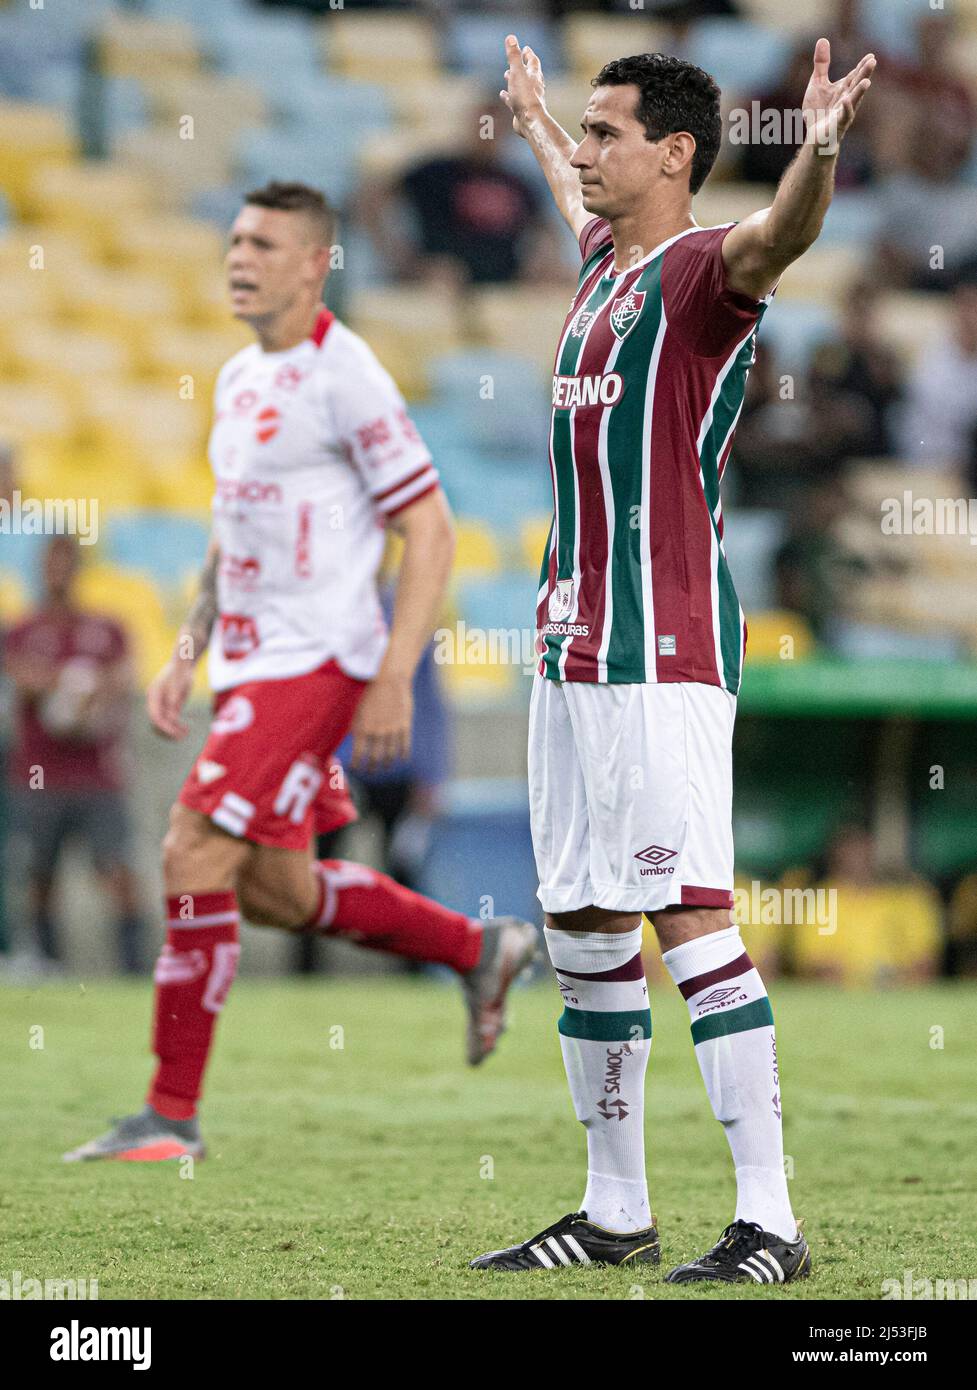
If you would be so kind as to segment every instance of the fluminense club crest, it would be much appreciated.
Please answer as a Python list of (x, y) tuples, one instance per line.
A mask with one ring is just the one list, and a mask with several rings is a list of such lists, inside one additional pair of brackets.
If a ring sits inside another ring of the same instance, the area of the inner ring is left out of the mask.
[(647, 292), (638, 292), (631, 290), (626, 292), (613, 301), (609, 316), (612, 329), (618, 339), (623, 339), (630, 332), (642, 310)]

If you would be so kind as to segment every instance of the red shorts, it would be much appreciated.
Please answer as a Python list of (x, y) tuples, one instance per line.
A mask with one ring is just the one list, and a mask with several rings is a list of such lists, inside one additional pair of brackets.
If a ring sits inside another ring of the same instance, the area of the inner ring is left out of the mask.
[(311, 673), (278, 680), (248, 682), (215, 695), (211, 729), (201, 753), (183, 785), (178, 798), (182, 804), (205, 815), (232, 835), (262, 844), (303, 851), (314, 833), (327, 833), (358, 818), (347, 790), (344, 771), (332, 755), (349, 730), (358, 703), (368, 683), (351, 678), (332, 660)]

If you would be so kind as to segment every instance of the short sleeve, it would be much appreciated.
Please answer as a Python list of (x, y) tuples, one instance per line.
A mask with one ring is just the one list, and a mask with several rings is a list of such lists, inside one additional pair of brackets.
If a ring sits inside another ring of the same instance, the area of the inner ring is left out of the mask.
[(341, 443), (350, 460), (359, 473), (377, 510), (386, 517), (391, 517), (438, 486), (439, 478), (428, 450), (408, 413), (402, 397), (391, 377), (363, 344), (363, 351), (336, 379), (330, 394), (335, 426)]
[(707, 357), (727, 355), (759, 320), (764, 304), (728, 287), (721, 246), (732, 225), (682, 236), (667, 249), (663, 258), (661, 284), (665, 313), (669, 327), (694, 355)]
[(595, 255), (599, 251), (605, 252), (613, 244), (611, 231), (609, 222), (605, 218), (595, 217), (584, 226), (579, 236), (579, 244), (583, 266), (587, 264)]

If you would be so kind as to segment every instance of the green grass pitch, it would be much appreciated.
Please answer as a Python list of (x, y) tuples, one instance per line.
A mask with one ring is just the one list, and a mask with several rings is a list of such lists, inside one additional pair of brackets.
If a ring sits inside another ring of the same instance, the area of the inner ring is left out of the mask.
[(59, 1154), (104, 1128), (107, 1117), (139, 1106), (148, 1074), (149, 987), (99, 981), (0, 988), (0, 1278), (98, 1278), (100, 1298), (556, 1298), (880, 1298), (884, 1279), (977, 1277), (977, 1243), (971, 1218), (977, 1171), (973, 1077), (977, 1024), (973, 987), (949, 986), (866, 995), (782, 983), (772, 991), (782, 1069), (786, 1151), (793, 1161), (792, 1196), (813, 1248), (812, 1279), (784, 1290), (749, 1287), (671, 1289), (661, 1281), (666, 1268), (711, 1244), (733, 1213), (732, 1179), (724, 1138), (709, 1109), (690, 1043), (685, 1004), (671, 989), (653, 991), (654, 1040), (648, 1078), (646, 1123), (652, 1198), (663, 1240), (662, 1270), (573, 1269), (512, 1276), (468, 1271), (468, 1257), (527, 1236), (574, 1208), (582, 1194), (585, 1146), (566, 1091), (555, 1026), (559, 993), (544, 983), (515, 993), (513, 1027), (495, 1057), (474, 1073), (462, 1064), (462, 1007), (452, 985), (395, 977), (366, 982), (327, 978), (237, 984), (221, 1022), (203, 1116), (209, 1157), (184, 1178), (177, 1163), (63, 1165)]

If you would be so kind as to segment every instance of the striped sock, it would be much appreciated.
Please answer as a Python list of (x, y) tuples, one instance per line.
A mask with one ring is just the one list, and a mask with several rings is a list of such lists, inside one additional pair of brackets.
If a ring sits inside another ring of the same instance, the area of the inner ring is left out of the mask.
[(626, 933), (544, 931), (548, 952), (557, 975), (565, 1007), (558, 1024), (565, 1066), (575, 1110), (587, 1133), (588, 1181), (581, 1207), (595, 1223), (617, 1233), (645, 1229), (652, 1221), (646, 1183), (644, 1141), (644, 1082), (651, 1040), (651, 1017), (641, 955), (641, 927)]
[(763, 1229), (793, 1241), (797, 1230), (789, 1199), (784, 1169), (779, 1074), (773, 1018), (764, 984), (746, 952), (736, 925), (692, 940), (663, 953), (663, 961), (689, 1005), (696, 1055), (715, 1116), (723, 1125), (734, 1162), (737, 1186), (736, 1220), (759, 1223)]

